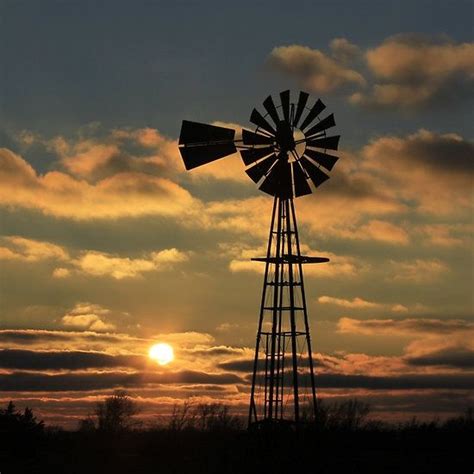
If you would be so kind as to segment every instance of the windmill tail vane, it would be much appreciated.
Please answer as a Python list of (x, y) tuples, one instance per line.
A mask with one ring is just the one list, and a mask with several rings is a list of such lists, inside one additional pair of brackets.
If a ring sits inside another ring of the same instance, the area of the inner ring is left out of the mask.
[(331, 171), (339, 157), (327, 152), (338, 149), (340, 135), (328, 136), (326, 131), (335, 126), (334, 114), (318, 117), (327, 108), (320, 99), (308, 106), (309, 94), (300, 90), (297, 101), (292, 102), (289, 89), (280, 93), (279, 106), (270, 95), (263, 101), (264, 115), (254, 108), (249, 121), (257, 127), (252, 131), (243, 128), (241, 140), (237, 140), (233, 129), (183, 120), (178, 146), (186, 168), (190, 170), (233, 154), (239, 150), (247, 174), (260, 190), (274, 197), (266, 256), (251, 259), (265, 264), (264, 277), (252, 374), (248, 421), (249, 427), (296, 425), (315, 418), (317, 406), (315, 375), (302, 265), (329, 262), (327, 258), (302, 255), (294, 203), (294, 198), (310, 194), (329, 179), (327, 172)]

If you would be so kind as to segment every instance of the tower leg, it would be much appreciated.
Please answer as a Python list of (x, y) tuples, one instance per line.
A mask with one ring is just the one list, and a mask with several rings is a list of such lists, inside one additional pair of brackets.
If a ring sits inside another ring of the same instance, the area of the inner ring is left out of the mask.
[(262, 334), (262, 330), (265, 302), (267, 290), (269, 269), (269, 259), (271, 255), (272, 237), (278, 199), (276, 196), (274, 200), (267, 248), (267, 260), (265, 264), (264, 280), (260, 310), (257, 335), (256, 338), (256, 345), (253, 369), (251, 392), (250, 401), (248, 420), (248, 426), (250, 426), (252, 422), (257, 422), (258, 420), (255, 397), (256, 385), (256, 380), (258, 368), (258, 358)]
[[(315, 380), (313, 357), (309, 324), (306, 301), (305, 292), (302, 263), (301, 260), (298, 264), (301, 284), (301, 292), (302, 304), (304, 315), (304, 320), (306, 337), (310, 372), (311, 390), (313, 410), (313, 417), (316, 418), (317, 412), (317, 402)], [(295, 242), (297, 255), (301, 256), (301, 252), (297, 225), (296, 214), (293, 200), (291, 200), (290, 204), (292, 212), (293, 225), (295, 230)]]

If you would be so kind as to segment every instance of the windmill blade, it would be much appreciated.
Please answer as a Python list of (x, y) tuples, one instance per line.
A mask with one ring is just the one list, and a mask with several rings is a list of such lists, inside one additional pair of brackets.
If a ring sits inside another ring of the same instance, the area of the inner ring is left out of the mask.
[(314, 126), (311, 128), (306, 132), (304, 134), (306, 138), (310, 137), (318, 133), (328, 129), (335, 126), (336, 124), (334, 118), (334, 114), (331, 114), (319, 122)]
[(284, 119), (289, 123), (290, 121), (290, 92), (291, 91), (287, 90), (280, 93), (281, 102)]
[(297, 127), (302, 114), (305, 108), (309, 95), (308, 93), (301, 91), (300, 92), (296, 110), (293, 122), (293, 127)]
[(265, 100), (263, 103), (263, 105), (265, 109), (268, 113), (272, 119), (275, 125), (277, 125), (280, 121), (280, 119), (276, 108), (272, 98), (270, 94)]
[(203, 165), (237, 152), (235, 145), (232, 143), (227, 144), (206, 145), (200, 146), (185, 146), (179, 148), (186, 170), (190, 170)]
[(277, 158), (274, 154), (269, 157), (261, 161), (255, 165), (245, 171), (251, 179), (256, 183), (258, 183), (262, 177), (266, 174), (271, 167), (275, 162), (276, 162)]
[(179, 140), (179, 145), (201, 144), (208, 144), (218, 142), (233, 142), (235, 134), (235, 130), (223, 127), (183, 120)]
[(276, 131), (259, 112), (254, 108), (251, 115), (250, 120), (250, 122), (254, 123), (254, 124), (270, 133), (270, 134), (275, 135)]
[(304, 155), (310, 158), (322, 166), (330, 172), (337, 161), (338, 161), (339, 157), (338, 157), (307, 148), (305, 149)]
[(320, 186), (324, 182), (330, 177), (322, 171), (308, 159), (303, 156), (300, 160), (301, 164), (316, 187)]
[(311, 189), (307, 182), (306, 177), (298, 162), (294, 161), (296, 162), (292, 162), (293, 177), (295, 189), (295, 197), (303, 196), (304, 195), (311, 194)]
[(310, 139), (306, 141), (306, 145), (312, 147), (327, 149), (333, 150), (337, 150), (340, 137), (341, 136), (333, 136), (329, 137), (325, 137), (316, 139)]
[(273, 143), (274, 139), (273, 137), (269, 137), (264, 135), (262, 135), (243, 129), (242, 136), (244, 145), (269, 145)]
[(311, 109), (308, 114), (299, 128), (303, 130), (308, 127), (311, 123), (326, 107), (319, 98)]
[(273, 146), (258, 148), (254, 148), (246, 150), (240, 150), (241, 157), (245, 165), (249, 165), (273, 152)]
[(262, 184), (259, 188), (262, 191), (274, 196), (278, 196), (281, 198), (288, 198), (292, 197), (291, 170), (289, 161), (278, 159), (276, 165), (272, 168)]

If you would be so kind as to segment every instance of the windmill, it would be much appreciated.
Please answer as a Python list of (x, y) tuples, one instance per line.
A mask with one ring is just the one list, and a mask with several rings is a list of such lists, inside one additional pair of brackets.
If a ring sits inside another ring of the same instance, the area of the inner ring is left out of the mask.
[(334, 114), (319, 118), (326, 107), (319, 98), (309, 107), (309, 94), (300, 90), (297, 102), (291, 102), (290, 90), (280, 92), (280, 105), (276, 105), (272, 97), (268, 96), (263, 103), (264, 115), (254, 108), (249, 119), (256, 127), (254, 131), (243, 129), (241, 140), (236, 138), (233, 129), (183, 120), (179, 141), (180, 151), (187, 171), (240, 151), (247, 175), (257, 184), (260, 190), (274, 197), (266, 256), (251, 259), (265, 263), (264, 279), (257, 333), (248, 418), (249, 427), (273, 426), (288, 423), (298, 425), (305, 419), (316, 416), (316, 391), (313, 359), (303, 276), (303, 265), (327, 262), (328, 258), (302, 256), (293, 199), (312, 193), (311, 183), (316, 189), (329, 178), (327, 171), (331, 171), (339, 157), (326, 152), (338, 148), (339, 136), (327, 136), (327, 130), (335, 126)]

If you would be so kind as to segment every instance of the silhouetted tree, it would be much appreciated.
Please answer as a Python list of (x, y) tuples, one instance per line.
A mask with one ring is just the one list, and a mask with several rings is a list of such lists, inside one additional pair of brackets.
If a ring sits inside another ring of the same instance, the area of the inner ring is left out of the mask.
[(78, 426), (78, 431), (85, 433), (95, 432), (96, 428), (95, 423), (93, 418), (90, 415), (85, 418), (80, 420)]
[(185, 401), (182, 405), (174, 404), (173, 408), (168, 425), (169, 430), (178, 432), (187, 429), (191, 429), (195, 427), (195, 413), (193, 409), (191, 402)]
[(366, 425), (368, 416), (370, 412), (370, 405), (356, 399), (352, 399), (339, 403), (327, 404), (322, 400), (318, 401), (316, 413), (315, 426), (320, 430), (338, 430), (353, 431), (361, 429)]
[(239, 418), (230, 414), (229, 408), (227, 405), (219, 403), (213, 403), (211, 404), (198, 404), (196, 411), (196, 416), (199, 426), (202, 431), (217, 431), (234, 430), (242, 428), (241, 423)]
[[(114, 433), (126, 431), (131, 429), (138, 424), (133, 418), (139, 411), (137, 404), (129, 396), (126, 391), (118, 390), (111, 396), (106, 398), (103, 402), (99, 402), (96, 407), (95, 412), (97, 420), (97, 430)], [(89, 426), (88, 422), (84, 422)]]
[(228, 431), (237, 430), (242, 428), (241, 420), (236, 416), (231, 414), (228, 406), (220, 403), (211, 403), (194, 405), (186, 400), (181, 406), (175, 405), (167, 428), (174, 431), (181, 431), (187, 429), (202, 431)]
[(39, 435), (43, 433), (44, 429), (44, 421), (38, 421), (30, 408), (26, 407), (23, 412), (17, 411), (15, 406), (11, 400), (7, 405), (6, 409), (0, 410), (0, 434), (7, 434), (11, 436), (17, 434), (22, 435)]

